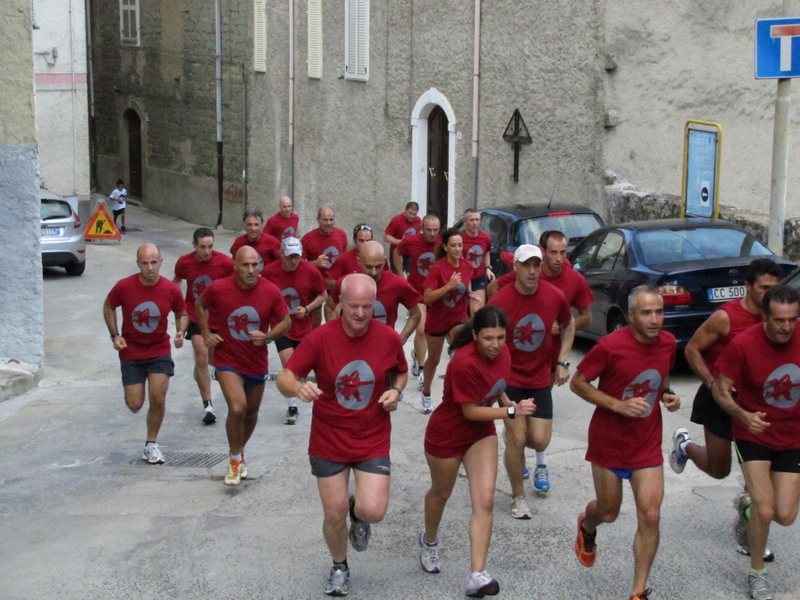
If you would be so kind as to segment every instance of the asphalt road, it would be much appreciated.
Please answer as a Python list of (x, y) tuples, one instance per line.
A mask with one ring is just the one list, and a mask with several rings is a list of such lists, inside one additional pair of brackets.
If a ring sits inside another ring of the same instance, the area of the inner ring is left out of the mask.
[[(236, 489), (222, 485), (226, 462), (210, 466), (145, 466), (139, 461), (145, 433), (145, 414), (132, 415), (123, 404), (118, 362), (102, 321), (102, 301), (115, 281), (136, 271), (135, 250), (142, 242), (158, 242), (165, 258), (162, 274), (171, 277), (177, 256), (191, 251), (190, 240), (194, 225), (129, 206), (127, 234), (120, 245), (89, 246), (86, 274), (74, 279), (55, 269), (45, 270), (46, 373), (39, 387), (0, 406), (0, 599), (320, 598), (331, 562), (321, 535), (321, 507), (306, 456), (310, 408), (303, 405), (297, 426), (282, 425), (285, 403), (271, 383), (267, 387), (258, 427), (248, 447), (249, 480)], [(553, 490), (544, 496), (529, 495), (534, 518), (520, 522), (509, 517), (510, 486), (501, 466), (496, 488), (494, 535), (486, 568), (501, 582), (500, 598), (628, 599), (632, 577), (631, 544), (635, 529), (635, 508), (628, 487), (618, 522), (599, 528), (597, 564), (589, 570), (580, 565), (572, 552), (577, 515), (594, 495), (589, 465), (583, 460), (591, 407), (564, 388), (555, 389), (554, 437), (548, 453)], [(421, 446), (427, 418), (419, 412), (419, 394), (411, 384), (405, 400), (393, 417), (393, 486), (387, 519), (375, 526), (368, 552), (350, 554), (352, 599), (462, 598), (469, 570), (467, 523), (470, 511), (466, 480), (460, 479), (445, 512), (441, 533), (443, 573), (429, 576), (418, 565), (417, 533), (422, 527), (422, 501), (430, 481)], [(662, 509), (661, 545), (651, 573), (652, 600), (745, 599), (748, 560), (734, 552), (731, 531), (733, 497), (742, 485), (738, 468), (725, 481), (714, 481), (690, 465), (680, 477), (665, 468), (666, 494)], [(226, 452), (224, 425), (202, 426), (202, 408), (192, 376), (191, 347), (174, 352), (176, 367), (159, 442), (174, 462), (192, 452), (209, 461)], [(769, 542), (778, 559), (770, 568), (777, 600), (800, 599), (800, 547), (797, 526), (774, 528)], [(684, 400), (681, 410), (665, 416), (664, 453), (669, 453), (671, 432), (681, 425), (703, 438), (688, 418), (697, 380), (682, 366), (672, 376), (672, 386)], [(219, 231), (217, 248), (226, 251), (236, 233)], [(579, 341), (570, 359), (576, 365), (590, 345)], [(224, 400), (215, 386), (214, 401), (224, 419)], [(278, 359), (271, 348), (271, 372), (278, 372)], [(442, 396), (440, 379), (434, 386), (435, 402)]]

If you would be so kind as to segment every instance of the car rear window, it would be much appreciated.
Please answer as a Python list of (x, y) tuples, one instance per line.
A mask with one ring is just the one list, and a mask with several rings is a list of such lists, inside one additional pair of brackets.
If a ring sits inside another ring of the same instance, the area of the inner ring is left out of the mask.
[(750, 234), (735, 229), (713, 228), (697, 228), (687, 229), (662, 229), (636, 232), (635, 238), (641, 250), (644, 263), (648, 265), (684, 262), (715, 259), (772, 255), (773, 253)]
[(514, 243), (517, 245), (528, 244), (538, 245), (541, 234), (546, 231), (553, 230), (561, 231), (567, 238), (573, 244), (602, 226), (603, 222), (596, 216), (592, 214), (567, 214), (563, 215), (554, 215), (532, 218), (518, 222)]
[(67, 218), (73, 214), (70, 206), (67, 202), (49, 199), (42, 199), (40, 211), (41, 220), (45, 220)]

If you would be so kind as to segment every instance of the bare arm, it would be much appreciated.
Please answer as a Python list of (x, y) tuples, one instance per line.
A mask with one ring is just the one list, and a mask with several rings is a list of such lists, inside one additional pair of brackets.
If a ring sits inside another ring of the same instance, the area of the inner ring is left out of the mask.
[[(567, 361), (574, 341), (576, 325), (576, 320), (572, 317), (568, 323), (560, 325), (560, 336), (561, 342), (560, 351), (558, 357), (559, 362)], [(556, 383), (560, 386), (566, 383), (569, 379), (569, 371), (567, 367), (556, 365)]]
[(395, 245), (399, 244), (403, 240), (394, 237), (386, 233), (383, 238), (383, 241)]
[(578, 311), (578, 315), (574, 318), (575, 322), (575, 330), (583, 330), (587, 329), (591, 323), (591, 314), (590, 307), (588, 306)]
[(174, 340), (174, 344), (175, 348), (181, 348), (183, 345), (189, 321), (188, 314), (186, 310), (175, 312), (176, 322), (176, 334)]
[(397, 371), (392, 371), (392, 378), (390, 388), (384, 392), (378, 400), (379, 403), (383, 405), (384, 410), (388, 412), (396, 410), (399, 402), (400, 392), (397, 391), (398, 389), (402, 391), (406, 386), (408, 379), (408, 372), (401, 373)]
[(423, 298), (423, 302), (429, 306), (443, 297), (448, 292), (458, 286), (461, 282), (461, 274), (458, 272), (454, 272), (450, 280), (445, 285), (440, 288), (436, 289), (425, 288)]
[(403, 345), (414, 332), (421, 318), (421, 311), (418, 305), (414, 305), (410, 310), (409, 308), (410, 315), (400, 335)]
[(744, 424), (751, 433), (758, 434), (763, 432), (770, 423), (764, 420), (766, 413), (762, 412), (756, 412), (754, 413), (746, 411), (735, 402), (732, 395), (733, 391), (734, 382), (721, 373), (719, 379), (713, 384), (712, 389), (713, 396), (717, 403), (733, 418), (735, 418)]
[(294, 314), (299, 318), (303, 318), (324, 304), (326, 305), (326, 316), (327, 314), (327, 302), (325, 301), (329, 299), (328, 291), (324, 291), (317, 296), (308, 305), (299, 307)]
[(277, 388), (282, 395), (287, 398), (297, 397), (304, 402), (311, 402), (317, 399), (322, 393), (319, 387), (311, 381), (301, 382), (299, 378), (289, 369), (283, 368), (279, 373), (276, 382)]
[(707, 386), (711, 385), (714, 379), (706, 363), (703, 355), (720, 339), (730, 332), (730, 321), (726, 311), (718, 310), (707, 319), (694, 334), (684, 350), (685, 357), (690, 367)]
[(195, 309), (198, 326), (206, 347), (213, 348), (220, 344), (223, 340), (217, 333), (211, 333), (208, 323), (208, 318), (209, 316), (208, 309), (204, 303), (202, 296), (201, 296), (196, 299)]
[(403, 273), (403, 258), (396, 249), (392, 253), (392, 259), (395, 270), (396, 273), (401, 274)]
[(487, 302), (493, 296), (499, 291), (499, 286), (498, 279), (494, 278), (488, 285), (486, 289)]
[(291, 316), (287, 313), (281, 321), (271, 328), (267, 337), (269, 341), (273, 341), (280, 338), (288, 332), (291, 327)]
[(577, 371), (572, 378), (570, 382), (570, 388), (572, 392), (591, 404), (622, 415), (630, 417), (640, 417), (646, 414), (651, 409), (645, 398), (640, 397), (630, 398), (624, 401), (620, 401), (602, 392), (591, 383), (581, 371)]
[(127, 345), (123, 337), (119, 333), (117, 322), (116, 309), (110, 305), (107, 299), (106, 299), (103, 306), (103, 316), (110, 335), (117, 334), (113, 339), (114, 348), (118, 351), (128, 346)]
[[(464, 417), (469, 420), (476, 421), (488, 421), (509, 418), (508, 413), (508, 405), (493, 407), (483, 407), (476, 403), (463, 403), (461, 406)], [(516, 406), (516, 413), (515, 417), (530, 416), (534, 414), (536, 408), (533, 399), (522, 399)]]

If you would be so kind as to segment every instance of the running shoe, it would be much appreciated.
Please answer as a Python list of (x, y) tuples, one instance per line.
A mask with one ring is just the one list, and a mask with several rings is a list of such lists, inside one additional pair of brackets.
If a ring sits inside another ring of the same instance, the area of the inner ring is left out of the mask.
[(227, 473), (224, 479), (224, 484), (231, 486), (236, 486), (240, 485), (241, 481), (241, 460), (230, 459), (229, 468)]
[(511, 508), (511, 516), (516, 519), (526, 520), (531, 518), (531, 513), (528, 504), (524, 495), (513, 497)]
[(630, 600), (649, 600), (649, 594), (653, 591), (649, 588), (638, 594), (631, 597)]
[(350, 499), (350, 514), (351, 522), (349, 530), (349, 540), (352, 546), (356, 551), (361, 552), (366, 550), (371, 536), (371, 527), (369, 523), (357, 519), (354, 514), (354, 508), (355, 498), (351, 494)]
[(527, 466), (525, 466), (523, 473), (523, 479), (530, 479), (530, 472)]
[(748, 590), (750, 598), (754, 600), (773, 600), (773, 596), (770, 587), (766, 571), (760, 572), (755, 572), (751, 570), (748, 576)]
[[(748, 519), (746, 515), (746, 511), (752, 504), (752, 499), (747, 491), (742, 491), (733, 499), (734, 507), (737, 511), (737, 515), (733, 523), (733, 531), (737, 547), (737, 552), (746, 556), (750, 556), (748, 536)], [(764, 552), (763, 560), (766, 562), (772, 562), (776, 559), (774, 553), (767, 547)]]
[(674, 432), (672, 437), (673, 441), (673, 446), (669, 456), (669, 463), (673, 471), (678, 474), (682, 473), (684, 470), (689, 457), (685, 451), (681, 449), (681, 445), (685, 442), (692, 442), (688, 430), (685, 428), (679, 428)]
[(425, 395), (423, 392), (421, 402), (421, 412), (424, 414), (430, 414), (432, 411), (432, 400), (430, 395)]
[(247, 479), (248, 477), (247, 465), (246, 464), (244, 450), (241, 451), (242, 458), (241, 463), (239, 468), (240, 478), (243, 479)]
[(551, 487), (549, 481), (549, 477), (548, 470), (546, 465), (537, 465), (537, 466), (534, 472), (534, 487), (537, 491), (541, 491), (545, 492), (550, 491)]
[(342, 568), (343, 565), (334, 565), (331, 570), (328, 580), (324, 589), (326, 595), (339, 597), (348, 595), (349, 569)]
[(293, 425), (297, 423), (298, 417), (298, 410), (297, 406), (289, 406), (286, 415), (282, 423), (289, 425)]
[(488, 571), (483, 570), (472, 573), (469, 577), (465, 596), (473, 598), (482, 598), (486, 596), (491, 596), (499, 594), (499, 583), (489, 575)]
[(429, 545), (424, 539), (424, 531), (419, 533), (419, 544), (421, 549), (420, 556), (420, 562), (423, 570), (429, 573), (440, 573), (440, 565), (438, 551), (438, 539), (433, 545)]
[(422, 390), (424, 386), (424, 373), (420, 371), (418, 378), (418, 386), (419, 390)]
[(217, 418), (212, 404), (209, 400), (204, 409), (204, 415), (202, 419), (203, 423), (209, 425), (215, 423)]
[(163, 464), (165, 461), (164, 457), (157, 443), (153, 443), (151, 444), (147, 444), (144, 448), (142, 456), (142, 459), (147, 461), (150, 464)]
[(411, 372), (413, 377), (419, 377), (421, 370), (419, 363), (417, 359), (416, 351), (412, 349), (411, 355), (412, 359), (412, 363)]
[(576, 555), (579, 561), (583, 566), (590, 567), (594, 565), (596, 558), (596, 554), (595, 535), (590, 536), (583, 531), (582, 526), (585, 519), (585, 513), (581, 513), (578, 518), (577, 525), (577, 536), (574, 547)]

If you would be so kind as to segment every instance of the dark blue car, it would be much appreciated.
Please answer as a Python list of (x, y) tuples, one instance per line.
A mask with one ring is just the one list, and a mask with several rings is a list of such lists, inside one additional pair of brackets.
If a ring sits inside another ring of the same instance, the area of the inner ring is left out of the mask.
[(795, 263), (777, 256), (750, 234), (728, 221), (691, 218), (632, 222), (602, 228), (589, 235), (569, 254), (573, 267), (585, 276), (596, 298), (591, 307), (592, 321), (588, 330), (578, 333), (582, 336), (597, 339), (627, 324), (628, 294), (637, 285), (650, 284), (659, 288), (665, 303), (664, 329), (676, 337), (680, 345), (685, 345), (697, 329), (721, 303), (744, 295), (745, 274), (748, 264), (754, 257), (765, 256), (773, 258), (788, 276), (795, 268)]

